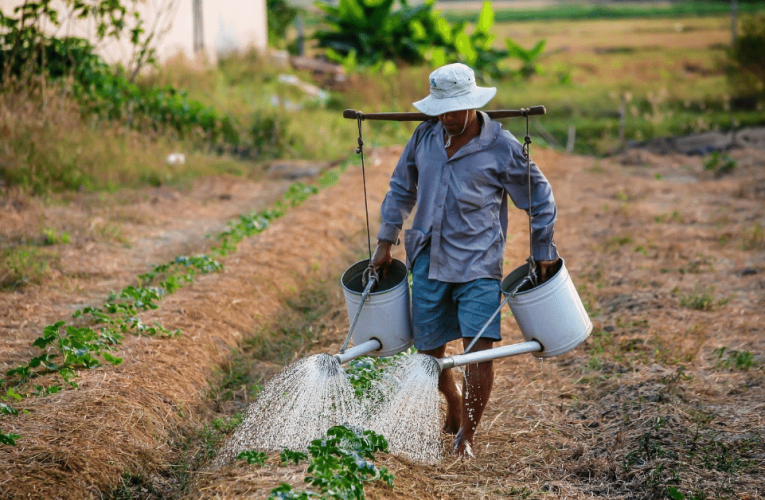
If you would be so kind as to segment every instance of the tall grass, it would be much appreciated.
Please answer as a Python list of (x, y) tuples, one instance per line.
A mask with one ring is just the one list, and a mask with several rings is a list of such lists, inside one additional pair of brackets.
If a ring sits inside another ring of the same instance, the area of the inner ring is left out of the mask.
[[(318, 85), (311, 74), (277, 66), (253, 53), (230, 55), (220, 61), (216, 68), (199, 69), (180, 58), (172, 61), (149, 78), (148, 83), (155, 85), (169, 84), (188, 90), (189, 96), (206, 104), (215, 106), (230, 116), (242, 135), (252, 134), (259, 117), (272, 117), (283, 125), (277, 132), (285, 137), (285, 147), (274, 156), (282, 158), (296, 158), (321, 161), (346, 157), (355, 151), (358, 129), (353, 121), (342, 118), (342, 111), (347, 108), (359, 109), (366, 112), (387, 111), (394, 109), (413, 109), (410, 104), (428, 91), (427, 80), (430, 68), (402, 68), (397, 74), (382, 78), (375, 72), (348, 75), (348, 80), (341, 90), (329, 91), (320, 99), (280, 79), (281, 75), (294, 74), (304, 82)], [(368, 134), (368, 144), (385, 145), (405, 142), (413, 128), (412, 124), (364, 122), (364, 134)]]
[(8, 185), (36, 195), (62, 191), (111, 191), (121, 188), (177, 182), (196, 175), (214, 173), (222, 162), (196, 161), (192, 155), (184, 167), (169, 165), (166, 161), (167, 154), (184, 145), (171, 135), (142, 133), (124, 127), (118, 122), (92, 121), (82, 115), (77, 103), (49, 88), (47, 97), (0, 94), (0, 129), (3, 139), (0, 145), (0, 176)]

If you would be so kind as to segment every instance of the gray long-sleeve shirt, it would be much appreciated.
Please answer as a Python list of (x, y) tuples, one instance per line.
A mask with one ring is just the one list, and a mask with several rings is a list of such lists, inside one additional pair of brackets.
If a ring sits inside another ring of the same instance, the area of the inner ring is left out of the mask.
[[(507, 231), (507, 192), (517, 208), (529, 211), (527, 166), (521, 145), (513, 135), (480, 111), (481, 133), (449, 158), (444, 147), (444, 128), (438, 120), (429, 120), (418, 126), (398, 162), (390, 180), (390, 188), (381, 206), (382, 223), (378, 235), (379, 240), (397, 242), (404, 222), (416, 205), (417, 209), (410, 229), (406, 231), (404, 239), (408, 268), (427, 243), (431, 242), (429, 278), (446, 282), (461, 283), (481, 278), (501, 279), (504, 250)], [(558, 255), (553, 239), (553, 232), (557, 211), (550, 184), (533, 161), (531, 167), (532, 193), (532, 247), (534, 260), (555, 260)]]

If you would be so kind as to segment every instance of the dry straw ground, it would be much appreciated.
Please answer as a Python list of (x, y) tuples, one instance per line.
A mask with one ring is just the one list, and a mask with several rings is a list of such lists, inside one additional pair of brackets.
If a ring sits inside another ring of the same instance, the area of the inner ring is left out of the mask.
[[(396, 476), (394, 491), (378, 484), (367, 488), (369, 498), (656, 498), (681, 493), (687, 498), (761, 498), (765, 489), (765, 445), (763, 365), (765, 317), (765, 151), (732, 150), (737, 167), (720, 178), (705, 170), (700, 157), (660, 157), (636, 150), (617, 158), (595, 160), (535, 148), (532, 154), (553, 184), (559, 208), (556, 242), (596, 326), (592, 337), (574, 352), (543, 361), (527, 356), (498, 360), (494, 393), (477, 438), (475, 459), (462, 461), (449, 456), (436, 466), (421, 466), (388, 455), (379, 458)], [(265, 468), (241, 463), (216, 471), (204, 463), (183, 463), (183, 439), (214, 417), (234, 410), (214, 405), (208, 396), (235, 348), (249, 335), (277, 333), (286, 313), (284, 303), (304, 300), (306, 289), (326, 288), (324, 313), (315, 320), (318, 338), (297, 348), (294, 357), (337, 350), (348, 328), (338, 275), (366, 251), (360, 169), (351, 167), (336, 185), (320, 192), (224, 260), (226, 272), (202, 277), (163, 301), (159, 310), (144, 318), (183, 329), (181, 339), (129, 338), (122, 347), (123, 365), (83, 372), (79, 388), (44, 398), (30, 398), (17, 406), (30, 413), (2, 420), (2, 430), (23, 435), (16, 448), (4, 448), (0, 460), (0, 498), (99, 498), (110, 494), (127, 471), (145, 478), (133, 498), (265, 498), (281, 481), (301, 485), (304, 469), (281, 467), (273, 456)], [(3, 369), (31, 356), (29, 346), (43, 325), (65, 318), (74, 308), (103, 301), (105, 290), (127, 286), (140, 266), (204, 247), (202, 235), (244, 207), (267, 205), (283, 187), (214, 178), (185, 193), (162, 190), (146, 200), (102, 207), (75, 199), (70, 205), (46, 208), (24, 199), (3, 199), (2, 231), (29, 231), (43, 223), (85, 228), (100, 219), (124, 228), (122, 241), (85, 241), (66, 251), (88, 263), (75, 272), (63, 264), (55, 280), (0, 295)], [(373, 223), (399, 148), (374, 151), (366, 164)], [(514, 212), (506, 256), (506, 273), (523, 261), (527, 248), (526, 219), (522, 212)], [(521, 339), (511, 316), (503, 318), (505, 344)], [(264, 358), (253, 366), (263, 374), (273, 373), (278, 365)], [(182, 475), (186, 489), (180, 492), (178, 464), (192, 468)]]

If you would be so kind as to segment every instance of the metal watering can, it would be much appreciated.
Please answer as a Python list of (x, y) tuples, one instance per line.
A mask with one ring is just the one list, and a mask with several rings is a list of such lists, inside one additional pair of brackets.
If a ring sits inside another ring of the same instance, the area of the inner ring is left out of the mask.
[[(586, 340), (592, 330), (592, 325), (566, 268), (564, 259), (560, 259), (552, 277), (537, 287), (526, 281), (529, 264), (523, 264), (503, 279), (501, 289), (505, 298), (484, 327), (499, 313), (504, 305), (508, 302), (526, 341), (482, 351), (469, 352), (473, 344), (469, 345), (463, 354), (437, 359), (440, 370), (532, 352), (538, 357), (551, 357), (570, 351)], [(406, 266), (400, 260), (394, 260), (386, 276), (375, 288), (363, 285), (363, 276), (370, 260), (363, 260), (351, 266), (341, 277), (349, 317), (353, 319), (349, 333), (354, 343), (353, 347), (336, 355), (341, 364), (364, 355), (390, 356), (408, 349), (413, 343), (409, 289)]]
[[(348, 315), (353, 319), (344, 346), (336, 357), (343, 363), (363, 355), (382, 356), (391, 356), (407, 349), (413, 344), (410, 299), (406, 265), (402, 261), (394, 259), (384, 277), (370, 275), (367, 284), (363, 283), (365, 275), (368, 271), (370, 259), (358, 262), (346, 270), (341, 279)], [(349, 350), (345, 349), (351, 337), (355, 346)]]
[(529, 264), (525, 264), (517, 268), (502, 280), (501, 289), (505, 299), (484, 327), (485, 328), (506, 303), (508, 303), (526, 341), (519, 343), (476, 352), (469, 352), (474, 344), (475, 340), (466, 348), (463, 354), (436, 360), (441, 370), (449, 368), (527, 353), (532, 353), (541, 358), (559, 355), (574, 349), (590, 335), (593, 327), (569, 274), (565, 266), (565, 262), (561, 257), (551, 278), (536, 287), (526, 279), (529, 273)]

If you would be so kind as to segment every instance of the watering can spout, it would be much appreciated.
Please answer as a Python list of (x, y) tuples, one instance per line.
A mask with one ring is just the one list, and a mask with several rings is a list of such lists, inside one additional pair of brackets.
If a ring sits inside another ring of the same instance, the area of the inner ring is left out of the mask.
[(343, 364), (351, 360), (381, 349), (382, 345), (378, 339), (374, 338), (369, 340), (335, 355), (339, 362)]
[(478, 363), (525, 353), (541, 352), (543, 348), (539, 342), (534, 340), (510, 345), (448, 357), (435, 359), (439, 366), (440, 371), (469, 364)]

